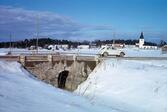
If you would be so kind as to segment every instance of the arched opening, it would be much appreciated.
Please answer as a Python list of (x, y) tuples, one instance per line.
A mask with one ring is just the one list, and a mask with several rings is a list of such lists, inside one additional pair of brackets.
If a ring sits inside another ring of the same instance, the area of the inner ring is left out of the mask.
[(65, 70), (61, 72), (60, 71), (58, 78), (58, 88), (64, 89), (65, 87), (66, 80), (68, 76), (69, 72), (70, 71)]

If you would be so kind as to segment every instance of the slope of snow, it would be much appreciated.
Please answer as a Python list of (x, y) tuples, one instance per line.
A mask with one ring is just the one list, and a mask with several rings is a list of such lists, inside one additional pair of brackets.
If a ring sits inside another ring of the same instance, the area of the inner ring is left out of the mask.
[(111, 107), (117, 110), (125, 112), (167, 112), (167, 61), (138, 61), (116, 60), (107, 60), (104, 62), (100, 64), (102, 65), (97, 66), (94, 71), (90, 74), (88, 78), (85, 82), (81, 84), (75, 92), (80, 95), (84, 95), (85, 96), (93, 102), (94, 102), (107, 107)]
[(16, 62), (4, 62), (0, 61), (0, 112), (96, 112), (103, 112), (103, 111), (107, 112), (111, 111), (111, 109), (109, 110), (102, 107), (98, 105), (97, 106), (92, 104), (86, 99), (68, 92), (57, 89), (40, 81), (39, 81), (33, 77), (21, 67), (21, 65)]

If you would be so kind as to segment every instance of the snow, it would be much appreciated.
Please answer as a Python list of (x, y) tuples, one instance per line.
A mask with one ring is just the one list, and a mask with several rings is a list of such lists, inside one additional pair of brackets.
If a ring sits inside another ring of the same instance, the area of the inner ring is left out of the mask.
[[(38, 52), (40, 54), (44, 54), (49, 53), (47, 54), (52, 53), (50, 54), (54, 53), (58, 53), (57, 52), (66, 54), (70, 54), (85, 55), (96, 55), (99, 50), (100, 49), (75, 49), (65, 50), (65, 51), (61, 49), (59, 50), (53, 50), (55, 51), (44, 49), (39, 49)], [(21, 49), (17, 48), (13, 48), (11, 51), (13, 52), (11, 53), (15, 55), (26, 54), (32, 54), (36, 52), (36, 50)], [(9, 48), (0, 48), (0, 55), (6, 55), (10, 50)]]
[(158, 50), (154, 49), (156, 50), (152, 49), (145, 49), (131, 48), (125, 48), (123, 49), (122, 49), (125, 53), (126, 54), (125, 57), (167, 57), (167, 54), (162, 54), (162, 53), (161, 49), (156, 49)]
[[(15, 62), (10, 62), (0, 61), (0, 112), (62, 112), (60, 111), (67, 112), (167, 112), (167, 60), (145, 61), (126, 60), (118, 59), (108, 59), (103, 62), (99, 64), (89, 76), (87, 80), (79, 86), (77, 90), (73, 93), (61, 90), (44, 83), (40, 81), (35, 78), (24, 69), (23, 69), (19, 63)], [(161, 50), (145, 50), (133, 48), (126, 48), (122, 50), (124, 50), (127, 56), (158, 57), (167, 57), (167, 54), (161, 54)], [(99, 49), (75, 49), (67, 51), (62, 51), (68, 53), (79, 53), (77, 54), (85, 53), (85, 55), (91, 54), (95, 55)], [(0, 55), (4, 55), (10, 49), (0, 49)], [(24, 49), (12, 49), (21, 53), (30, 51)], [(52, 52), (47, 50), (40, 50), (40, 52), (46, 51), (47, 52)]]
[(33, 77), (28, 72), (23, 69), (19, 63), (15, 62), (4, 62), (0, 61), (0, 112), (63, 112), (92, 112), (94, 111), (101, 112), (106, 109), (100, 106), (91, 104), (87, 99), (59, 89), (57, 89), (38, 80)]
[(112, 60), (107, 60), (96, 67), (96, 69), (91, 73), (86, 81), (78, 87), (78, 88), (75, 92), (80, 95), (86, 97), (93, 102), (97, 103), (106, 107), (111, 107), (117, 110), (124, 112), (167, 112), (167, 61), (136, 61), (118, 60), (114, 60), (110, 59)]
[[(125, 57), (167, 57), (167, 54), (162, 54), (161, 49), (153, 50), (146, 49), (132, 48), (122, 48), (124, 49), (119, 49), (125, 52)], [(72, 54), (83, 55), (90, 56), (94, 55), (93, 56), (98, 54), (100, 49), (98, 48), (94, 48), (92, 49), (72, 49), (64, 51), (62, 49), (53, 51), (51, 50), (43, 49), (39, 49), (39, 51), (37, 51), (41, 54), (52, 53), (54, 53), (58, 52), (68, 54)], [(26, 49), (22, 49), (14, 48), (12, 49), (12, 53), (16, 55), (23, 54), (34, 54), (32, 53), (36, 51), (34, 51)], [(9, 49), (1, 48), (0, 51), (0, 55), (4, 55), (8, 53)]]

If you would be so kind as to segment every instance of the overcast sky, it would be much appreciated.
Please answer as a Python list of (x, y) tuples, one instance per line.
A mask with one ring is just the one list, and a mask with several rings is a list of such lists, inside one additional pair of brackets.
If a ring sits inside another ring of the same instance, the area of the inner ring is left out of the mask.
[[(13, 40), (21, 40), (27, 38), (35, 38), (37, 30), (37, 26), (39, 26), (39, 37), (47, 37), (63, 39), (79, 40), (110, 39), (138, 39), (141, 31), (143, 31), (146, 40), (151, 41), (158, 41), (161, 39), (167, 40), (167, 0), (0, 0), (0, 41), (9, 41), (9, 35), (12, 34)], [(115, 36), (112, 35), (115, 34)]]

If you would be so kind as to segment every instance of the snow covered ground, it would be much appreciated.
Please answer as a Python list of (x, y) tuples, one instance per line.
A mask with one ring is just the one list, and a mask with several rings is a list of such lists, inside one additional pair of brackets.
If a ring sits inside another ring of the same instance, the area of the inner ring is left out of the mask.
[(104, 112), (102, 111), (107, 112), (102, 106), (96, 105), (91, 104), (88, 100), (84, 98), (62, 90), (58, 89), (55, 88), (40, 81), (36, 79), (22, 68), (21, 69), (21, 65), (16, 62), (4, 62), (0, 61), (0, 112)]
[[(167, 61), (143, 61), (111, 60), (107, 60), (99, 65), (98, 65), (94, 71), (90, 75), (86, 81), (78, 87), (74, 94), (58, 89), (57, 89), (38, 80), (33, 77), (26, 71), (16, 62), (4, 62), (0, 61), (0, 112), (51, 112), (49, 111), (64, 112), (166, 112), (167, 110)], [(86, 99), (82, 97), (85, 95)]]
[[(70, 53), (74, 54), (74, 53), (78, 55), (96, 55), (99, 50), (100, 49), (77, 49), (65, 50), (65, 51), (61, 49), (59, 50), (52, 51), (52, 50), (43, 49), (39, 49), (38, 52), (38, 53), (43, 54), (50, 53), (54, 53), (58, 52), (68, 54), (72, 54)], [(15, 55), (24, 54), (33, 54), (33, 53), (37, 51), (35, 50), (21, 49), (20, 49), (16, 48), (11, 50), (13, 52), (11, 53)], [(5, 48), (0, 48), (0, 55), (6, 55), (10, 50), (11, 49)]]
[(154, 50), (143, 49), (133, 48), (123, 48), (125, 49), (121, 49), (126, 53), (125, 57), (167, 57), (167, 54), (162, 54), (162, 51), (160, 49)]
[[(81, 84), (75, 92), (75, 94), (71, 93), (55, 88), (36, 79), (25, 70), (21, 66), (18, 62), (8, 62), (0, 61), (0, 112), (167, 112), (167, 61), (140, 61), (130, 60), (108, 59), (98, 65), (85, 82)], [(161, 57), (167, 56), (166, 54), (161, 54), (160, 50), (150, 50), (128, 49), (122, 49), (126, 51), (127, 56), (149, 56), (156, 57), (163, 56)], [(99, 50), (97, 49), (82, 49), (78, 50), (72, 50), (67, 52), (95, 53)], [(0, 49), (0, 54), (3, 55), (10, 49)], [(15, 49), (20, 52), (25, 51), (25, 49)]]
[[(135, 48), (122, 48), (124, 49), (120, 49), (125, 52), (126, 56), (125, 54), (125, 57), (167, 57), (167, 54), (162, 54), (161, 50), (160, 49), (156, 50), (147, 50)], [(45, 49), (41, 49), (40, 48), (39, 53), (54, 53), (58, 52), (67, 53), (75, 53), (79, 55), (94, 55), (98, 54), (99, 50), (98, 48), (93, 48), (95, 49), (73, 49), (64, 51), (62, 50), (58, 50), (54, 51)], [(15, 49), (17, 48), (13, 49), (12, 48), (13, 54), (17, 55), (22, 54), (31, 54), (36, 51), (31, 51), (27, 49)], [(0, 55), (4, 55), (8, 53), (9, 51), (9, 49), (1, 48), (0, 51)]]
[(97, 103), (106, 107), (107, 108), (113, 108), (119, 111), (124, 112), (167, 112), (167, 61), (136, 61), (118, 60), (114, 60), (110, 59), (112, 60), (106, 60), (105, 62), (98, 66), (96, 68), (89, 76), (87, 80), (82, 84), (81, 84), (75, 92), (80, 95), (83, 96), (87, 97), (91, 101)]

